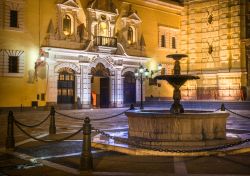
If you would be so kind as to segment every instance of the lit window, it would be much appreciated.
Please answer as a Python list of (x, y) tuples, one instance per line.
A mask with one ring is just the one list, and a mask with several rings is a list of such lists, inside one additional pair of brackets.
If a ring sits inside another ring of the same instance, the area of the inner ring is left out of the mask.
[(9, 73), (18, 73), (18, 56), (9, 56)]
[(18, 26), (18, 11), (14, 10), (10, 10), (10, 27), (14, 27), (17, 28)]
[(64, 80), (64, 75), (62, 74), (59, 75), (59, 80)]
[(127, 39), (128, 37), (128, 43), (131, 44), (134, 42), (133, 39), (133, 30), (130, 26), (128, 29), (128, 34)]
[(63, 19), (63, 31), (66, 36), (73, 34), (72, 33), (72, 20), (70, 16), (69, 15), (65, 15), (65, 17)]
[(99, 25), (99, 32), (98, 36), (106, 36), (107, 38), (108, 34), (108, 26), (106, 22), (101, 22)]

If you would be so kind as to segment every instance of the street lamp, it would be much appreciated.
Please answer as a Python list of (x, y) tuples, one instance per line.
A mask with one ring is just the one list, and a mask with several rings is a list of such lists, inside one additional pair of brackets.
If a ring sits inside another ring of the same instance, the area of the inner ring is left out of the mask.
[(135, 77), (138, 79), (140, 79), (141, 93), (140, 109), (141, 109), (145, 108), (143, 106), (143, 79), (148, 78), (149, 73), (148, 69), (145, 69), (141, 64), (139, 68), (139, 69), (135, 71)]

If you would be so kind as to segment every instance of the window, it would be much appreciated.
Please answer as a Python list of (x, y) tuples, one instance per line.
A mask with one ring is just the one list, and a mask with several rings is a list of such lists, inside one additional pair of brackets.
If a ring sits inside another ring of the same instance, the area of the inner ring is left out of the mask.
[(176, 38), (174, 37), (172, 37), (172, 49), (176, 49)]
[(45, 101), (45, 93), (42, 93), (41, 96), (41, 101)]
[[(0, 11), (2, 11), (0, 14), (1, 15), (3, 16), (1, 20), (0, 18), (0, 22), (2, 19), (2, 22), (4, 29), (9, 30), (19, 31), (23, 31), (24, 29), (24, 20), (25, 16), (24, 12), (26, 4), (26, 1), (22, 0), (4, 0), (4, 2)], [(3, 1), (3, 0), (0, 0), (1, 1)], [(1, 2), (0, 3), (1, 5)]]
[(108, 37), (108, 26), (106, 22), (101, 22), (100, 21), (99, 26), (98, 36), (104, 36)]
[(165, 35), (161, 35), (161, 47), (166, 47), (166, 39)]
[(9, 56), (9, 73), (18, 73), (18, 56)]
[(65, 15), (65, 17), (63, 19), (63, 31), (66, 36), (67, 36), (72, 34), (72, 21), (70, 16), (69, 15)]
[(10, 10), (10, 27), (13, 27), (18, 28), (18, 11), (14, 10)]
[(179, 29), (165, 26), (158, 26), (159, 33), (158, 36), (159, 42), (158, 40), (159, 44), (160, 49), (161, 48), (165, 48), (170, 49), (170, 50), (170, 52), (174, 52), (175, 51), (171, 51), (172, 50), (176, 50), (177, 48), (178, 37), (179, 33)]
[(127, 39), (129, 44), (132, 44), (133, 42), (133, 30), (130, 26), (128, 29), (128, 34)]

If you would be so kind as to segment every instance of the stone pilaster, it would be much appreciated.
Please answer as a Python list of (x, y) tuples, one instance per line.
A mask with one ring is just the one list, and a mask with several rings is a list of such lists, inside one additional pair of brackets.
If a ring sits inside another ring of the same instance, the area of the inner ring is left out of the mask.
[(140, 80), (137, 79), (136, 82), (136, 102), (140, 102), (141, 98), (141, 85)]
[(56, 63), (56, 62), (49, 60), (48, 63), (49, 66), (48, 71), (49, 72), (48, 75), (48, 80), (47, 91), (46, 96), (47, 104), (56, 104), (57, 102), (57, 86), (58, 78), (59, 74), (54, 71), (54, 70)]
[(81, 102), (78, 101), (81, 100), (81, 89), (80, 84), (81, 86), (80, 81), (80, 74), (76, 74), (75, 77), (75, 83), (76, 87), (75, 92), (75, 100), (77, 103), (77, 107), (80, 108), (81, 108)]
[(118, 107), (122, 107), (123, 105), (123, 80), (121, 76), (121, 70), (119, 67), (116, 71), (115, 80), (116, 87), (115, 96), (116, 94), (115, 99), (115, 106)]
[(81, 66), (80, 70), (81, 68), (80, 85), (80, 98), (82, 106), (82, 108), (90, 108), (91, 106), (91, 75), (89, 75), (89, 70), (88, 66), (82, 65)]
[(115, 93), (116, 89), (115, 82), (115, 76), (110, 76), (110, 107), (115, 107)]

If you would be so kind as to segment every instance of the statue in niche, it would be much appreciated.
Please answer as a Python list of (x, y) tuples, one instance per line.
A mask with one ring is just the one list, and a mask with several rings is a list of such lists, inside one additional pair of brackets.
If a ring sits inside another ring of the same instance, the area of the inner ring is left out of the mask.
[(208, 16), (207, 17), (207, 22), (208, 24), (212, 24), (213, 20), (213, 17), (214, 19), (212, 12), (214, 11), (209, 12), (207, 9)]
[(213, 48), (213, 44), (212, 46), (213, 42), (211, 44), (208, 42), (207, 41), (208, 47), (208, 54), (211, 55), (212, 55), (214, 49)]
[(83, 23), (77, 26), (77, 41), (81, 42), (82, 40), (83, 42), (84, 36), (85, 29), (83, 28), (85, 28)]

